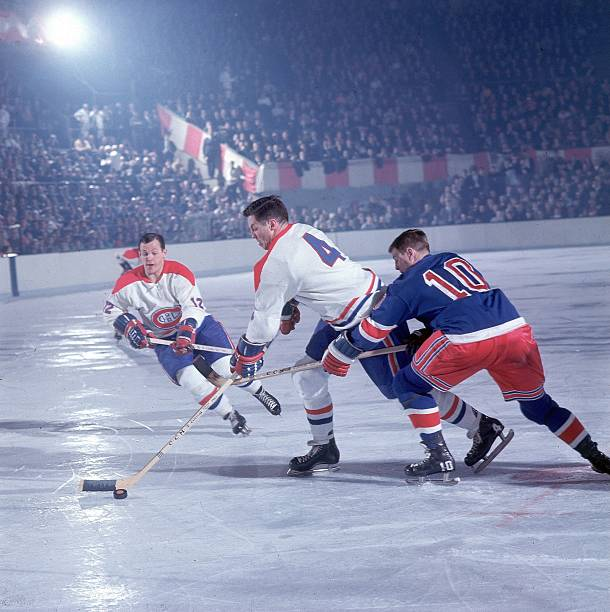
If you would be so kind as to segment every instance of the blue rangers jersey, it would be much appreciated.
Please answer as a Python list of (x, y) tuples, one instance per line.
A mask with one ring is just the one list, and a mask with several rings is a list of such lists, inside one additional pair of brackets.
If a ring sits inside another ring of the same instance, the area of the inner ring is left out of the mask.
[(492, 289), (478, 270), (467, 260), (454, 253), (428, 254), (389, 285), (385, 298), (358, 327), (351, 332), (350, 337), (356, 346), (364, 350), (371, 349), (387, 336), (397, 325), (409, 319), (417, 319), (433, 330), (441, 330), (452, 343), (458, 344), (475, 342), (503, 334), (526, 324), (513, 305), (499, 288)]

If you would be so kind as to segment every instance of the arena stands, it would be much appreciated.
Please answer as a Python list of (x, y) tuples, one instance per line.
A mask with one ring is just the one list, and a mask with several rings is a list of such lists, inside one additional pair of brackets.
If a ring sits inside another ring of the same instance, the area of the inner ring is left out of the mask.
[[(34, 253), (129, 246), (142, 231), (158, 228), (172, 242), (236, 238), (248, 234), (240, 212), (252, 196), (242, 189), (239, 168), (224, 178), (219, 171), (218, 148), (222, 142), (256, 164), (289, 163), (300, 177), (316, 162), (322, 163), (325, 175), (342, 172), (352, 160), (368, 159), (381, 166), (387, 159), (416, 156), (424, 160), (442, 159), (448, 154), (485, 154), (494, 162), (485, 167), (469, 167), (427, 183), (396, 185), (391, 195), (358, 197), (352, 191), (336, 209), (298, 207), (292, 217), (331, 231), (609, 215), (609, 160), (578, 151), (610, 145), (610, 84), (607, 62), (601, 61), (609, 18), (604, 1), (487, 2), (485, 8), (463, 1), (363, 2), (310, 0), (306, 8), (272, 0), (257, 0), (257, 31), (254, 35), (244, 10), (229, 4), (205, 15), (210, 31), (202, 38), (199, 21), (167, 6), (151, 17), (151, 27), (136, 41), (125, 38), (125, 63), (132, 71), (128, 95), (98, 97), (47, 95), (22, 77), (39, 58), (24, 50), (21, 71), (10, 68), (21, 51), (11, 48), (11, 65), (5, 60), (0, 76), (0, 249)], [(202, 143), (203, 166), (177, 155), (157, 119), (157, 103), (213, 136)]]

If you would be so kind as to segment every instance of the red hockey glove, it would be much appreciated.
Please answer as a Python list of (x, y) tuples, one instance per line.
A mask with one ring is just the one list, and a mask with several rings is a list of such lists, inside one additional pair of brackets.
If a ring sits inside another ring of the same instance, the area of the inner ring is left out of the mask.
[(292, 331), (293, 331), (300, 320), (300, 312), (297, 301), (293, 299), (286, 303), (282, 309), (280, 327), (280, 331), (283, 335), (287, 335)]
[(183, 355), (192, 350), (192, 346), (195, 341), (196, 331), (196, 320), (192, 318), (187, 318), (179, 324), (175, 341), (171, 344), (171, 348), (179, 355)]
[(356, 360), (358, 356), (362, 351), (353, 345), (347, 338), (347, 332), (344, 332), (330, 344), (324, 354), (322, 360), (322, 367), (330, 374), (342, 377), (346, 376), (351, 366)]
[(254, 375), (263, 365), (263, 359), (266, 343), (255, 343), (248, 341), (243, 334), (239, 341), (236, 351), (231, 357), (231, 372), (236, 373), (243, 377), (249, 377)]
[(133, 348), (139, 349), (151, 346), (148, 339), (152, 334), (148, 332), (140, 320), (130, 313), (123, 313), (115, 319), (113, 326), (118, 331), (126, 337)]

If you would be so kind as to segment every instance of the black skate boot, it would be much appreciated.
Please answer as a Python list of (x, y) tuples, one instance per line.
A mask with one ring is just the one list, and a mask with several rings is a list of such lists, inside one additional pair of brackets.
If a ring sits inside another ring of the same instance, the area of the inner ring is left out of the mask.
[(229, 420), (234, 434), (246, 436), (250, 434), (251, 430), (246, 426), (246, 420), (237, 410), (233, 409), (233, 410), (222, 418), (225, 420)]
[(307, 442), (312, 448), (306, 455), (293, 457), (289, 463), (288, 475), (295, 476), (309, 475), (315, 472), (326, 471), (334, 471), (338, 469), (338, 465), (340, 454), (335, 442), (334, 438), (330, 438), (328, 442), (324, 443), (320, 443), (313, 440)]
[[(464, 459), (464, 463), (468, 466), (475, 466), (479, 461), (483, 461), (474, 468), (474, 472), (480, 472), (503, 450), (512, 439), (514, 435), (513, 430), (509, 430), (506, 434), (503, 433), (504, 427), (500, 421), (494, 418), (485, 415), (481, 415), (478, 429), (474, 433), (472, 446)], [(491, 447), (497, 438), (501, 438), (501, 442), (490, 452)]]
[[(424, 460), (419, 462), (408, 465), (404, 469), (409, 484), (423, 484), (427, 482), (431, 482), (436, 484), (451, 485), (459, 483), (460, 479), (451, 475), (455, 470), (455, 462), (443, 439), (435, 448), (429, 448), (425, 443), (421, 443), (425, 449), (426, 456)], [(442, 474), (442, 479), (434, 476), (438, 474)]]
[(593, 442), (590, 436), (588, 435), (574, 448), (579, 454), (590, 462), (593, 470), (599, 473), (610, 474), (610, 458), (602, 452), (598, 450), (597, 443)]
[(281, 406), (278, 400), (261, 386), (261, 388), (253, 395), (266, 409), (270, 414), (275, 415), (281, 415)]

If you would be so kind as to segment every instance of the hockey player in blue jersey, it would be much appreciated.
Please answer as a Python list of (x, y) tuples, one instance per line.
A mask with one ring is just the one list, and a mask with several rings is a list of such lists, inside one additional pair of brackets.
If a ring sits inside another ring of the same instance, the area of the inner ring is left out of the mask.
[(345, 376), (359, 353), (375, 346), (401, 324), (414, 317), (433, 332), (416, 352), (410, 364), (397, 373), (392, 384), (399, 400), (405, 408), (426, 449), (426, 459), (404, 467), (409, 480), (421, 480), (442, 472), (444, 482), (451, 482), (450, 476), (456, 466), (443, 438), (438, 406), (431, 394), (432, 389), (446, 391), (483, 369), (487, 370), (501, 390), (506, 401), (517, 400), (526, 418), (546, 427), (590, 462), (595, 471), (610, 474), (610, 458), (600, 451), (579, 419), (570, 411), (558, 405), (544, 390), (544, 372), (538, 348), (530, 327), (501, 290), (490, 287), (482, 275), (469, 261), (454, 253), (431, 254), (426, 234), (422, 230), (412, 229), (401, 233), (388, 248), (401, 274), (388, 288), (385, 298), (357, 327), (344, 332), (330, 344), (323, 357), (323, 369), (334, 375)]

